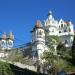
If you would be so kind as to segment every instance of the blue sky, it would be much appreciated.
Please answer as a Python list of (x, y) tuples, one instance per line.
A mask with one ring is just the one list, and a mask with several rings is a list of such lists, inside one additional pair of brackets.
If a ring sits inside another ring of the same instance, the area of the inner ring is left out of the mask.
[(58, 19), (62, 18), (67, 21), (71, 20), (73, 23), (74, 25), (75, 23), (75, 0), (0, 0), (0, 33), (1, 31), (0, 35), (1, 37), (2, 32), (7, 32), (8, 35), (9, 31), (13, 31), (15, 38), (15, 43), (14, 41), (15, 46), (17, 46), (21, 44), (26, 43), (30, 41), (31, 41), (31, 35), (30, 31), (31, 31), (36, 21), (37, 19), (38, 21), (38, 19), (42, 21), (46, 19), (47, 18), (47, 14), (50, 9), (52, 11), (55, 18), (56, 19), (60, 20)]

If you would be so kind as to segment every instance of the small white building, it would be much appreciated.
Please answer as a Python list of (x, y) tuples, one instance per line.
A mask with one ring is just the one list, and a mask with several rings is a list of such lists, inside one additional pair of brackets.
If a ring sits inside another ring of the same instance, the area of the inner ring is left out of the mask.
[(54, 18), (51, 11), (49, 11), (48, 16), (48, 18), (44, 21), (44, 25), (43, 26), (39, 20), (38, 20), (35, 25), (32, 31), (32, 46), (33, 60), (35, 57), (39, 57), (38, 58), (40, 61), (40, 56), (41, 56), (45, 49), (46, 48), (47, 48), (45, 44), (46, 41), (45, 38), (46, 40), (45, 31), (49, 34), (47, 35), (54, 36), (52, 35), (56, 36), (55, 35), (59, 37), (60, 38), (60, 42), (67, 44), (66, 45), (66, 47), (71, 47), (72, 45), (74, 35), (74, 31), (72, 22), (71, 21), (67, 22), (62, 19), (58, 20), (60, 21), (54, 19)]
[(14, 36), (12, 32), (10, 32), (8, 36), (7, 36), (5, 32), (4, 33), (0, 39), (0, 49), (3, 50), (8, 50), (12, 49), (14, 40)]

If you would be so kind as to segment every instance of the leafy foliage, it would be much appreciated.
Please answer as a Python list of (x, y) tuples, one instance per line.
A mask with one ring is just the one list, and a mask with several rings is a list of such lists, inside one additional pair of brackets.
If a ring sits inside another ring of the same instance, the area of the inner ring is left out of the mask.
[(75, 35), (74, 38), (72, 48), (72, 62), (75, 66)]
[(4, 62), (0, 62), (0, 75), (13, 75), (12, 71), (9, 64)]
[[(47, 39), (46, 38), (47, 42), (46, 44), (48, 47), (48, 51), (45, 51), (43, 54), (43, 59), (45, 59), (45, 63), (49, 64), (47, 65), (52, 67), (48, 68), (49, 70), (49, 74), (51, 70), (51, 72), (56, 72), (60, 70), (65, 70), (63, 71), (69, 72), (73, 71), (75, 68), (74, 66), (73, 68), (73, 66), (70, 62), (66, 61), (71, 58), (70, 55), (70, 50), (66, 48), (64, 44), (59, 43), (60, 40), (59, 39), (57, 36), (50, 36), (46, 37)], [(54, 54), (54, 45), (53, 47), (54, 43), (55, 45), (59, 45), (57, 47), (57, 55)], [(75, 48), (74, 46), (73, 48)]]
[(9, 56), (8, 59), (9, 60), (15, 62), (21, 62), (23, 58), (23, 55), (21, 51), (16, 49), (17, 50), (12, 51)]

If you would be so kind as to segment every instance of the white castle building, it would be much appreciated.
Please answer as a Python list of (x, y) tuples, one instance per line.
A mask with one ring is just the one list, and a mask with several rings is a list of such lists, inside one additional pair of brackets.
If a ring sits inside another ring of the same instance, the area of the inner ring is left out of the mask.
[(11, 31), (8, 36), (7, 36), (5, 32), (4, 33), (2, 36), (1, 38), (0, 36), (0, 49), (2, 50), (6, 50), (4, 49), (8, 50), (12, 48), (13, 47), (14, 37), (13, 33)]
[(44, 21), (44, 25), (42, 25), (42, 23), (38, 20), (35, 25), (32, 31), (32, 48), (33, 58), (35, 58), (37, 54), (39, 60), (40, 58), (40, 57), (43, 53), (45, 49), (46, 51), (46, 46), (45, 43), (46, 41), (45, 38), (46, 40), (45, 31), (47, 31), (48, 35), (52, 36), (55, 35), (59, 37), (60, 38), (60, 42), (67, 44), (66, 45), (66, 47), (71, 47), (72, 45), (74, 33), (73, 25), (71, 21), (67, 22), (62, 19), (58, 20), (60, 21), (54, 19), (54, 18), (51, 11), (48, 13), (48, 18)]

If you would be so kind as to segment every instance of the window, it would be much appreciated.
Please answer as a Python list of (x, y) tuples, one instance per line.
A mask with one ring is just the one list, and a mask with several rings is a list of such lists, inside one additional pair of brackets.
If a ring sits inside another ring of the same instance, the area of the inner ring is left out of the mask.
[(68, 44), (68, 42), (69, 41), (65, 40), (65, 44)]
[(40, 32), (38, 29), (37, 34), (38, 35), (42, 35), (43, 31), (40, 30)]
[(71, 32), (71, 29), (69, 27), (69, 32)]
[(37, 30), (37, 35), (39, 35), (39, 32)]
[(3, 41), (2, 40), (2, 45), (5, 46), (7, 44)]
[(42, 35), (42, 31), (40, 29), (39, 35)]
[(61, 27), (63, 27), (63, 24), (61, 24)]
[(61, 31), (58, 32), (61, 33)]
[(12, 43), (10, 42), (7, 44), (12, 45)]
[(67, 32), (67, 30), (64, 30), (64, 32)]
[(41, 35), (37, 35), (37, 38), (41, 38)]

